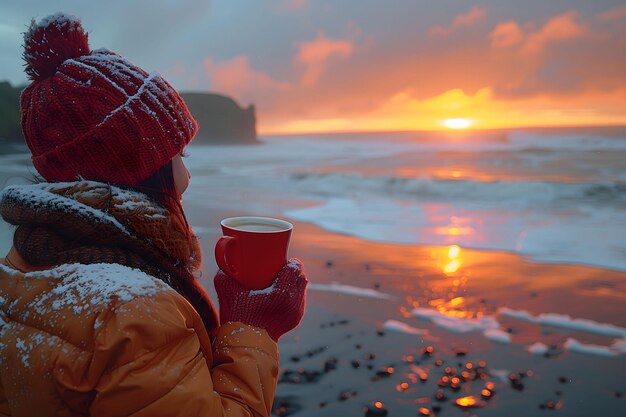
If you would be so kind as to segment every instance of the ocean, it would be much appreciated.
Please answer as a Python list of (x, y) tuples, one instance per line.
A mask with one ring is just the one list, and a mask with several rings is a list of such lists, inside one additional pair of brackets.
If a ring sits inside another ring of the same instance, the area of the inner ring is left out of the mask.
[(278, 136), (261, 137), (263, 144), (255, 146), (190, 146), (187, 163), (192, 173), (192, 184), (184, 201), (243, 214), (274, 216), (312, 223), (333, 232), (355, 236), (370, 241), (414, 245), (438, 245), (511, 252), (522, 255), (535, 262), (581, 264), (626, 271), (626, 128), (534, 129), (498, 131), (368, 133)]
[[(191, 185), (184, 198), (186, 204), (240, 214), (271, 216), (312, 223), (332, 232), (350, 235), (371, 241), (412, 245), (437, 245), (511, 252), (526, 256), (530, 261), (589, 265), (626, 271), (626, 128), (555, 128), (481, 131), (320, 134), (260, 137), (262, 144), (250, 146), (226, 146), (190, 145), (186, 162), (192, 173)], [(27, 154), (0, 155), (0, 181), (6, 185), (23, 181), (32, 171)], [(195, 227), (200, 231), (218, 227), (196, 220)], [(8, 246), (8, 239), (2, 239), (0, 250)]]

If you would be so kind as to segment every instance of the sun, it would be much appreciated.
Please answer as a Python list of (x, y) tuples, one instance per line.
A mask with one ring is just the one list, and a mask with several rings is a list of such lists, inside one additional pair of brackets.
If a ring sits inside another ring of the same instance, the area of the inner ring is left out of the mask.
[(463, 129), (468, 128), (471, 124), (471, 123), (468, 119), (462, 118), (451, 118), (446, 120), (445, 119), (444, 124), (447, 128), (454, 129)]

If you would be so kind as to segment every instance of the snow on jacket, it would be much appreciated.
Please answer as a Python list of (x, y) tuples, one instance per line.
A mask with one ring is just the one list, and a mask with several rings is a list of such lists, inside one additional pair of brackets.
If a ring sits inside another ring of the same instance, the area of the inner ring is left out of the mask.
[(13, 265), (24, 272), (9, 267), (4, 260), (0, 260), (0, 416), (152, 416), (269, 416), (276, 384), (279, 364), (277, 347), (265, 331), (239, 323), (230, 323), (221, 327), (213, 346), (198, 314), (184, 298), (161, 281), (138, 270), (115, 264), (63, 265), (49, 270), (33, 271), (22, 259), (17, 262), (14, 250), (11, 259)]

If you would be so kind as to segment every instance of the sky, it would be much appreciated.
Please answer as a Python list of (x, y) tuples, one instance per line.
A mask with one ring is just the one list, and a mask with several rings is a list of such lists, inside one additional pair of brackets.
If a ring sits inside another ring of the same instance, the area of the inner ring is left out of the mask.
[(118, 53), (146, 70), (160, 72), (177, 90), (215, 92), (231, 96), (242, 106), (255, 105), (260, 134), (349, 131), (375, 131), (444, 129), (447, 119), (462, 118), (471, 123), (470, 128), (491, 128), (531, 126), (626, 125), (626, 1), (621, 0), (436, 0), (124, 0), (93, 1), (75, 0), (25, 0), (0, 2), (0, 79), (21, 85), (27, 83), (21, 60), (22, 37), (32, 17), (37, 20), (59, 10), (80, 17), (89, 35), (92, 49), (104, 47)]

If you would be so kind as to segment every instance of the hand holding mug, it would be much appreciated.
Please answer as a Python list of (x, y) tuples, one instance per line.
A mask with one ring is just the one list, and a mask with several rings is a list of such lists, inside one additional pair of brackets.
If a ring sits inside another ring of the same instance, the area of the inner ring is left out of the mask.
[(277, 342), (281, 336), (297, 326), (303, 317), (306, 303), (306, 287), (308, 283), (301, 261), (293, 258), (280, 270), (270, 286), (260, 290), (250, 290), (245, 288), (237, 281), (229, 277), (222, 270), (218, 271), (214, 279), (214, 284), (219, 300), (220, 322), (224, 324), (230, 322), (240, 322), (252, 326), (265, 329), (270, 337)]
[(225, 219), (221, 223), (223, 235), (217, 243), (215, 250), (216, 261), (220, 269), (213, 280), (219, 299), (221, 324), (234, 321), (265, 329), (273, 340), (277, 341), (283, 334), (297, 326), (303, 316), (306, 302), (306, 289), (307, 281), (301, 262), (295, 258), (287, 262), (287, 253), (291, 232), (293, 227), (290, 223), (277, 219), (258, 217), (237, 217)]

